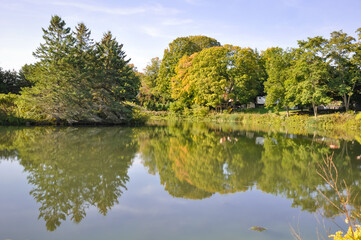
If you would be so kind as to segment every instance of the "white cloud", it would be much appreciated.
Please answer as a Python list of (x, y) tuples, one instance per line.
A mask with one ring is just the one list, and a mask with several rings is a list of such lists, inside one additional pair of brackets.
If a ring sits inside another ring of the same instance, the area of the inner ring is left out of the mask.
[(172, 36), (162, 33), (161, 29), (157, 28), (158, 27), (148, 26), (143, 26), (142, 29), (144, 33), (152, 37), (168, 38), (172, 38)]
[(149, 10), (154, 12), (158, 14), (165, 15), (175, 15), (181, 12), (180, 10), (173, 8), (171, 8), (165, 7), (160, 4), (155, 4), (157, 5), (149, 6), (148, 8)]

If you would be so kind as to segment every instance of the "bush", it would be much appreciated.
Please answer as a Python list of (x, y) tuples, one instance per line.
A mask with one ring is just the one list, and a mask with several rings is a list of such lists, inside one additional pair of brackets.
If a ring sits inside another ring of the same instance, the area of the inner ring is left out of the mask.
[(183, 109), (183, 116), (187, 117), (191, 117), (193, 113), (192, 110), (186, 107)]
[(185, 104), (178, 101), (171, 103), (169, 108), (172, 113), (181, 114), (182, 112), (186, 107), (186, 105)]
[(4, 114), (13, 114), (16, 108), (16, 106), (15, 102), (18, 97), (18, 95), (12, 94), (0, 94), (0, 111)]
[(209, 107), (206, 107), (198, 105), (199, 104), (195, 104), (191, 106), (193, 107), (192, 108), (193, 116), (196, 118), (202, 118), (206, 117), (209, 111)]

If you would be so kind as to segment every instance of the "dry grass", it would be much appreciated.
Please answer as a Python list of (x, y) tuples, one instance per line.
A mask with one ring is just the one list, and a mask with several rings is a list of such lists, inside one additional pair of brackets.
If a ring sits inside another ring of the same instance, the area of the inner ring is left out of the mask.
[(346, 221), (348, 224), (351, 231), (352, 238), (356, 240), (354, 231), (356, 223), (355, 217), (352, 217), (351, 196), (351, 188), (349, 187), (344, 179), (339, 179), (337, 168), (333, 161), (333, 154), (323, 159), (323, 162), (318, 164), (318, 168), (317, 173), (327, 184), (330, 187), (334, 190), (337, 195), (339, 202), (335, 202), (325, 195), (322, 191), (318, 189), (319, 193), (332, 205), (342, 214), (346, 217)]

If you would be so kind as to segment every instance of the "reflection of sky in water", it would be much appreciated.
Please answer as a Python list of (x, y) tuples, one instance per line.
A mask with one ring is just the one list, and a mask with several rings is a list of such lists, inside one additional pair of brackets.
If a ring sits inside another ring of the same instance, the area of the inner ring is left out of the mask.
[[(94, 206), (87, 210), (87, 215), (79, 224), (75, 224), (68, 219), (55, 232), (47, 232), (43, 220), (38, 220), (38, 205), (29, 193), (32, 187), (27, 184), (26, 174), (23, 173), (23, 167), (19, 165), (17, 161), (0, 161), (0, 240), (11, 239), (15, 240), (20, 239), (38, 240), (43, 239), (88, 239), (219, 239), (292, 239), (289, 227), (300, 228), (301, 236), (305, 239), (317, 239), (317, 228), (323, 233), (322, 225), (318, 224), (314, 215), (291, 207), (292, 201), (281, 197), (263, 193), (255, 188), (246, 192), (225, 195), (215, 194), (209, 198), (201, 200), (190, 200), (171, 197), (160, 183), (159, 175), (150, 175), (143, 166), (139, 155), (137, 155), (128, 173), (130, 180), (127, 184), (127, 189), (119, 199), (119, 204), (115, 205), (104, 218)], [(248, 230), (253, 226), (265, 226), (268, 230), (261, 233)], [(332, 230), (339, 230), (334, 226)]]

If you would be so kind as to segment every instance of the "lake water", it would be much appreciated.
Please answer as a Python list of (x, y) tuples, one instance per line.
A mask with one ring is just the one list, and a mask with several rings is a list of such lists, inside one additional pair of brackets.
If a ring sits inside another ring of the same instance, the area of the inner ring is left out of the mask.
[[(327, 235), (347, 226), (337, 210), (322, 194), (337, 203), (337, 196), (317, 173), (319, 165), (327, 155), (333, 154), (333, 160), (338, 170), (338, 177), (346, 182), (356, 193), (360, 190), (359, 181), (361, 177), (361, 146), (356, 140), (346, 141), (314, 135), (304, 136), (282, 133), (252, 132), (235, 126), (180, 123), (133, 128), (125, 127), (76, 127), (66, 128), (46, 127), (24, 128), (0, 128), (0, 240), (84, 239), (155, 239), (188, 239), (292, 239), (292, 231), (299, 233), (303, 239), (316, 239), (322, 235), (327, 239)], [(361, 207), (361, 197), (354, 197), (351, 206), (355, 208)], [(255, 226), (266, 228), (261, 232), (250, 230)]]

